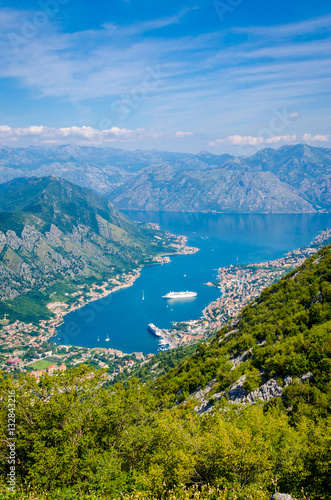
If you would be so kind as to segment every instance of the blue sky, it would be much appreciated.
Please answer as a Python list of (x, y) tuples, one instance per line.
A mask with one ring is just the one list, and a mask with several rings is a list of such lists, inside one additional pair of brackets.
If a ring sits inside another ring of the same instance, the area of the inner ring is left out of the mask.
[(0, 1), (0, 145), (25, 146), (32, 144), (77, 144), (102, 145), (127, 149), (164, 149), (196, 153), (204, 148), (214, 153), (251, 154), (263, 147), (278, 147), (287, 143), (305, 142), (318, 146), (331, 147), (330, 115), (331, 37), (331, 6), (323, 0), (264, 1), (258, 0), (173, 1), (115, 0), (111, 2), (79, 0), (23, 0), (14, 2)]

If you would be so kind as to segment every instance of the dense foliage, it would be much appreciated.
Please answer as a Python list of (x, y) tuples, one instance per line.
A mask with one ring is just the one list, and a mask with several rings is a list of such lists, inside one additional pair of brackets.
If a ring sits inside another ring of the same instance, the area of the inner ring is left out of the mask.
[(129, 372), (126, 370), (115, 377), (111, 383), (112, 385), (121, 381), (125, 381), (133, 377), (138, 379), (144, 383), (149, 383), (166, 374), (176, 367), (185, 358), (195, 352), (196, 348), (196, 344), (192, 344), (194, 345), (182, 346), (163, 352), (158, 353), (147, 361), (137, 365)]
[(39, 385), (33, 380), (23, 376), (17, 383), (9, 378), (2, 380), (1, 430), (1, 472), (4, 478), (7, 472), (6, 459), (6, 422), (7, 418), (6, 395), (12, 389), (16, 391), (17, 451), (16, 478), (19, 486), (31, 485), (38, 491), (54, 491), (67, 488), (80, 494), (96, 493), (117, 499), (122, 492), (128, 495), (141, 493), (143, 498), (165, 498), (170, 490), (177, 490), (177, 498), (184, 494), (185, 488), (193, 486), (199, 488), (203, 485), (229, 492), (223, 498), (259, 498), (251, 492), (264, 492), (260, 498), (266, 498), (277, 488), (302, 498), (302, 488), (309, 498), (328, 498), (331, 433), (330, 428), (331, 419), (327, 418), (313, 421), (305, 417), (300, 419), (295, 426), (291, 425), (288, 415), (276, 405), (265, 408), (258, 406), (228, 408), (211, 416), (199, 417), (189, 408), (172, 408), (147, 387), (133, 381), (126, 387), (117, 384), (111, 391), (102, 388), (103, 373), (82, 367), (60, 376), (43, 378)]
[[(106, 375), (103, 371), (82, 366), (52, 377), (46, 376), (38, 383), (24, 374), (17, 379), (3, 376), (0, 381), (1, 469), (3, 498), (48, 499), (100, 498), (149, 499), (175, 499), (268, 500), (275, 491), (289, 493), (299, 500), (331, 500), (331, 417), (330, 413), (331, 323), (331, 247), (326, 247), (297, 270), (263, 292), (260, 298), (245, 309), (239, 319), (223, 328), (209, 344), (200, 345), (197, 351), (160, 379), (149, 384), (133, 379), (107, 388)], [(284, 388), (283, 397), (250, 405), (235, 405), (227, 402), (226, 389), (244, 373), (246, 375), (245, 388), (248, 393), (273, 376), (282, 385), (287, 374), (292, 377), (292, 382)], [(17, 490), (13, 497), (6, 490), (5, 481), (8, 470), (7, 407), (8, 391), (16, 392), (16, 470)], [(188, 397), (192, 390), (209, 382), (215, 376), (217, 380), (217, 388), (225, 395), (211, 413), (199, 415), (194, 411), (195, 400)], [(245, 352), (247, 356), (234, 370), (229, 356), (237, 357)], [(175, 359), (164, 357), (159, 363), (175, 363)]]

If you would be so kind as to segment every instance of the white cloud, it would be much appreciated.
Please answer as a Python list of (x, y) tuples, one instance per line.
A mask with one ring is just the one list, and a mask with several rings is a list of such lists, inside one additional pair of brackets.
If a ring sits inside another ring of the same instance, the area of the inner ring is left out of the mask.
[(263, 37), (269, 36), (267, 37), (283, 38), (296, 36), (309, 33), (320, 33), (325, 30), (328, 34), (330, 31), (331, 19), (331, 15), (326, 15), (320, 17), (287, 24), (271, 26), (259, 26), (234, 28), (230, 31), (243, 34), (256, 35)]
[(8, 125), (0, 125), (0, 134), (10, 134), (12, 130)]
[[(184, 130), (193, 130), (202, 143), (204, 133), (211, 135), (216, 129), (220, 137), (226, 137), (230, 130), (247, 131), (247, 136), (234, 136), (233, 142), (213, 141), (214, 145), (228, 144), (261, 145), (261, 139), (253, 136), (272, 118), (271, 110), (285, 105), (304, 114), (307, 109), (305, 127), (318, 116), (321, 124), (326, 123), (330, 113), (331, 63), (330, 16), (276, 27), (246, 27), (187, 36), (184, 29), (182, 35), (165, 37), (162, 28), (179, 23), (188, 10), (182, 10), (173, 16), (129, 25), (104, 24), (98, 28), (77, 32), (61, 32), (59, 23), (50, 18), (45, 30), (39, 27), (34, 37), (25, 38), (15, 51), (7, 36), (11, 34), (22, 35), (25, 19), (32, 20), (33, 12), (0, 8), (0, 78), (10, 79), (13, 94), (22, 90), (37, 101), (36, 108), (47, 97), (47, 110), (59, 103), (68, 110), (63, 119), (65, 123), (97, 123), (104, 117), (111, 132), (103, 133), (90, 127), (66, 128), (67, 137), (85, 140), (135, 140), (149, 133), (149, 138), (164, 137), (158, 130), (166, 126), (179, 132), (173, 136), (178, 144)], [(51, 124), (52, 114), (43, 116), (39, 122)], [(297, 111), (289, 115), (292, 124), (300, 116)], [(55, 137), (44, 140), (59, 140), (66, 132), (61, 132)], [(231, 43), (227, 44), (226, 37), (230, 34)], [(273, 133), (290, 133), (291, 129)], [(38, 137), (46, 136), (43, 130)], [(138, 132), (137, 125), (145, 132)], [(235, 128), (244, 123), (244, 128)]]
[(6, 125), (0, 125), (0, 138), (1, 142), (12, 141), (24, 137), (34, 144), (39, 143), (51, 144), (70, 143), (84, 143), (92, 145), (100, 145), (104, 143), (115, 142), (122, 142), (130, 140), (135, 141), (149, 139), (157, 139), (161, 137), (170, 138), (177, 138), (191, 136), (192, 132), (181, 132), (169, 133), (161, 131), (138, 128), (133, 130), (125, 128), (113, 127), (109, 129), (100, 130), (87, 126), (73, 126), (69, 127), (55, 128), (44, 126), (31, 126), (24, 128), (13, 128)]
[(266, 139), (265, 143), (268, 144), (273, 144), (277, 143), (282, 142), (290, 143), (296, 141), (296, 135), (284, 135), (282, 136), (276, 136)]
[(326, 142), (330, 139), (330, 135), (322, 135), (316, 134), (318, 135), (313, 135), (309, 133), (305, 133), (303, 136), (303, 141), (306, 142)]
[(224, 144), (231, 145), (240, 146), (244, 145), (255, 146), (259, 146), (265, 144), (291, 143), (296, 141), (296, 135), (290, 135), (274, 136), (267, 139), (260, 137), (248, 136), (235, 135), (222, 139), (218, 139), (209, 142), (209, 145), (216, 147)]
[(152, 21), (138, 22), (124, 27), (113, 23), (106, 23), (102, 26), (105, 28), (112, 34), (116, 35), (117, 34), (128, 36), (145, 33), (176, 24), (179, 24), (184, 16), (188, 13), (199, 8), (196, 6), (192, 7), (184, 7), (177, 15), (151, 20)]
[(178, 138), (189, 137), (195, 134), (192, 133), (194, 132), (187, 132), (179, 131), (175, 133), (175, 137)]
[(247, 136), (234, 135), (223, 139), (217, 139), (214, 141), (209, 142), (209, 145), (213, 146), (217, 146), (222, 144), (235, 145), (259, 145), (263, 143), (264, 142), (263, 138), (259, 137)]
[(12, 129), (12, 131), (16, 131), (14, 133), (19, 136), (37, 136), (41, 135), (45, 132), (47, 127), (41, 126), (29, 126), (31, 127), (23, 128)]

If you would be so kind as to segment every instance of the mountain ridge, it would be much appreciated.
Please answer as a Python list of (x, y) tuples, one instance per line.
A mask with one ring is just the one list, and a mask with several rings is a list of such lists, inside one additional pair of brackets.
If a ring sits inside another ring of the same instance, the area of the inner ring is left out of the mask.
[(259, 213), (302, 213), (331, 209), (331, 149), (315, 147), (304, 144), (282, 146), (278, 149), (266, 148), (249, 157), (237, 157), (227, 154), (217, 155), (204, 151), (194, 154), (176, 153), (164, 151), (127, 151), (113, 148), (64, 146), (31, 146), (27, 148), (0, 148), (0, 182), (5, 182), (17, 177), (43, 177), (53, 174), (82, 186), (90, 188), (107, 197), (119, 208), (136, 210), (140, 209), (157, 210), (236, 212)]

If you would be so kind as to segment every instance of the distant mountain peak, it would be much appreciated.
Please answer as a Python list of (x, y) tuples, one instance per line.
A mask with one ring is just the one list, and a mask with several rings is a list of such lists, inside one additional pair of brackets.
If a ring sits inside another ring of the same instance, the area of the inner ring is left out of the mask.
[[(149, 150), (130, 151), (105, 147), (81, 146), (35, 146), (28, 148), (0, 148), (0, 184), (19, 177), (35, 178), (32, 182), (37, 190), (37, 178), (48, 178), (47, 182), (56, 191), (55, 181), (65, 179), (77, 185), (91, 189), (125, 209), (208, 211), (213, 210), (233, 212), (302, 212), (323, 209), (331, 209), (331, 149), (312, 146), (305, 144), (288, 144), (277, 149), (269, 147), (260, 150), (250, 157), (232, 156), (228, 154), (219, 155), (203, 150), (196, 154)], [(71, 188), (61, 184), (63, 190), (69, 196)]]
[(209, 151), (205, 150), (203, 150), (199, 152), (196, 156), (214, 156), (216, 155), (212, 155)]

